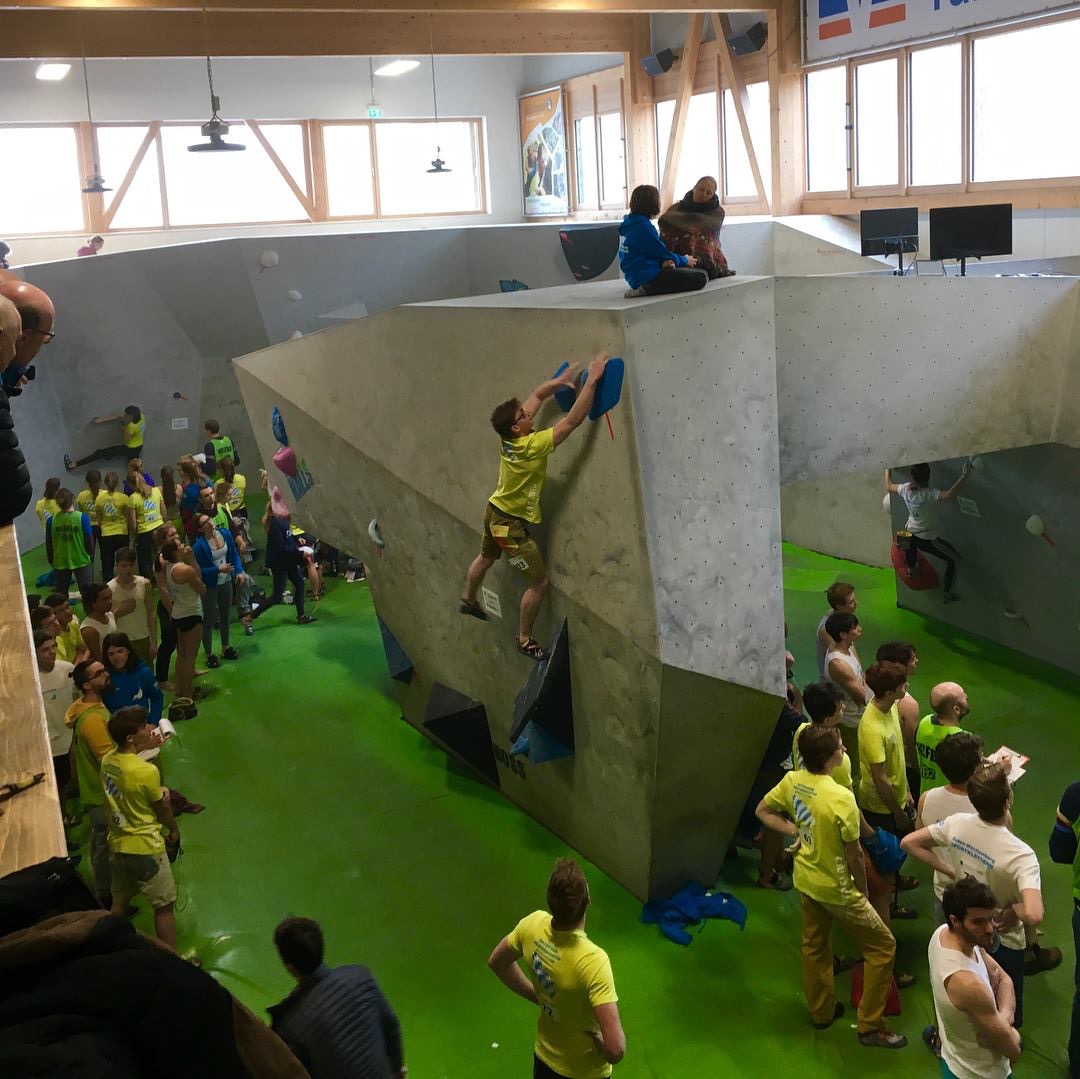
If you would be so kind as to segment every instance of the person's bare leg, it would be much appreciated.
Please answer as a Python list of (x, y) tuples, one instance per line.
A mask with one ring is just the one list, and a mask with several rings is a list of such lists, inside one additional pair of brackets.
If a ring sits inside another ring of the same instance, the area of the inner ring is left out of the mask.
[(485, 575), (494, 563), (494, 559), (487, 558), (481, 554), (476, 557), (470, 565), (467, 574), (464, 593), (462, 598), (469, 603), (476, 604), (478, 592)]
[(531, 638), (534, 625), (541, 605), (549, 587), (549, 579), (546, 574), (542, 579), (529, 585), (523, 594), (520, 607), (519, 632), (519, 640), (523, 644)]
[(159, 940), (175, 951), (177, 943), (176, 927), (174, 915), (174, 907), (172, 903), (166, 906), (154, 909), (155, 932)]

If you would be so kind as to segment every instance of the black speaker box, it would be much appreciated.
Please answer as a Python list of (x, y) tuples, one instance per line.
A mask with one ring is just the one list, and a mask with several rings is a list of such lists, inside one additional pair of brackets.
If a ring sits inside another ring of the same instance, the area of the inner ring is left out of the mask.
[(641, 62), (646, 73), (653, 77), (661, 75), (668, 71), (673, 65), (676, 56), (671, 49), (665, 49), (653, 55), (643, 58)]
[(728, 43), (733, 53), (740, 56), (751, 54), (760, 50), (763, 46), (767, 38), (767, 23), (763, 21), (755, 24), (742, 34), (734, 36), (728, 39)]

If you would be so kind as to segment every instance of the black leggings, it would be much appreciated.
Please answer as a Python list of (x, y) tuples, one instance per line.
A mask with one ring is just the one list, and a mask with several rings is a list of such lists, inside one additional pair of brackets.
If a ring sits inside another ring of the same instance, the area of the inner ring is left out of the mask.
[(121, 457), (129, 462), (142, 455), (142, 446), (134, 447), (128, 447), (124, 445), (113, 445), (98, 449), (85, 456), (74, 461), (73, 466), (77, 468), (96, 460)]
[(273, 582), (273, 592), (269, 599), (261, 605), (254, 617), (258, 617), (271, 607), (282, 602), (286, 584), (289, 580), (293, 586), (293, 602), (299, 619), (304, 616), (305, 582), (304, 567), (299, 563), (286, 566), (268, 567), (271, 571)]
[(945, 574), (943, 588), (946, 593), (951, 592), (956, 572), (956, 564), (954, 559), (931, 540), (925, 539), (919, 536), (912, 535), (906, 554), (906, 562), (910, 571), (916, 567), (918, 551), (923, 551), (941, 560), (945, 566)]
[(138, 566), (138, 573), (151, 581), (154, 577), (154, 559), (156, 551), (156, 546), (153, 532), (143, 532), (138, 534), (134, 545), (136, 553)]
[(168, 681), (171, 661), (176, 649), (177, 644), (175, 626), (169, 613), (160, 601), (157, 604), (157, 615), (159, 623), (159, 646), (156, 658), (155, 673), (158, 683)]
[(103, 580), (106, 584), (114, 576), (115, 560), (116, 553), (123, 548), (131, 545), (127, 533), (120, 535), (102, 536), (100, 546)]
[(708, 282), (709, 278), (707, 271), (703, 269), (685, 267), (669, 268), (662, 268), (660, 273), (650, 281), (642, 286), (647, 294), (651, 296), (701, 290)]

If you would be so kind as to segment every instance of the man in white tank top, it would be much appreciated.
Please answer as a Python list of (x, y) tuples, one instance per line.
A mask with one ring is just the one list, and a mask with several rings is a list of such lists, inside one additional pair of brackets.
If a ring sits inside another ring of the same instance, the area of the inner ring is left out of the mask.
[(1006, 1079), (1021, 1054), (1021, 1037), (1012, 1024), (1016, 1000), (1010, 978), (988, 952), (994, 940), (994, 918), (998, 903), (988, 886), (968, 876), (945, 889), (942, 902), (948, 921), (933, 933), (928, 948), (930, 975), (940, 1038), (943, 1075), (957, 1079)]
[(816, 632), (817, 662), (819, 676), (822, 681), (828, 680), (826, 665), (826, 657), (828, 652), (836, 647), (836, 641), (825, 631), (825, 624), (831, 614), (840, 612), (855, 613), (857, 606), (855, 586), (849, 583), (837, 581), (825, 592), (830, 609), (820, 620)]

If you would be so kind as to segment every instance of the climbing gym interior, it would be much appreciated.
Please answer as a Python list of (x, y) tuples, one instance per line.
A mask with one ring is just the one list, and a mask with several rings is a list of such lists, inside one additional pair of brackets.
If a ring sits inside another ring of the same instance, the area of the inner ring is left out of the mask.
[[(1066, 864), (1080, 834), (1080, 591), (1080, 144), (1061, 117), (1080, 34), (1075, 7), (1052, 0), (990, 0), (949, 6), (576, 0), (101, 0), (0, 0), (0, 864), (0, 1075), (512, 1078), (857, 1075), (1076, 1076), (1080, 1052), (1080, 869)], [(943, 785), (958, 806), (972, 789), (921, 766), (917, 737), (941, 738), (958, 701), (959, 725), (982, 741), (975, 777), (1007, 777), (1009, 860), (955, 863), (1003, 888), (985, 946), (1023, 1001), (1022, 1025), (990, 986), (980, 1016), (951, 1001), (938, 943), (972, 944), (936, 907), (934, 869), (915, 841), (977, 807), (932, 818), (923, 798)], [(818, 871), (896, 947), (885, 1015), (873, 1014), (873, 949), (835, 914), (830, 957), (810, 926), (823, 910)], [(842, 704), (853, 791), (808, 767), (799, 750), (814, 684)], [(587, 920), (560, 927), (548, 876), (570, 857), (588, 880)], [(842, 810), (826, 818), (796, 799), (770, 830), (769, 805), (798, 782), (824, 783)], [(550, 942), (517, 946), (533, 911), (550, 912)], [(288, 946), (319, 923), (326, 968)], [(866, 719), (897, 722), (877, 762)]]

